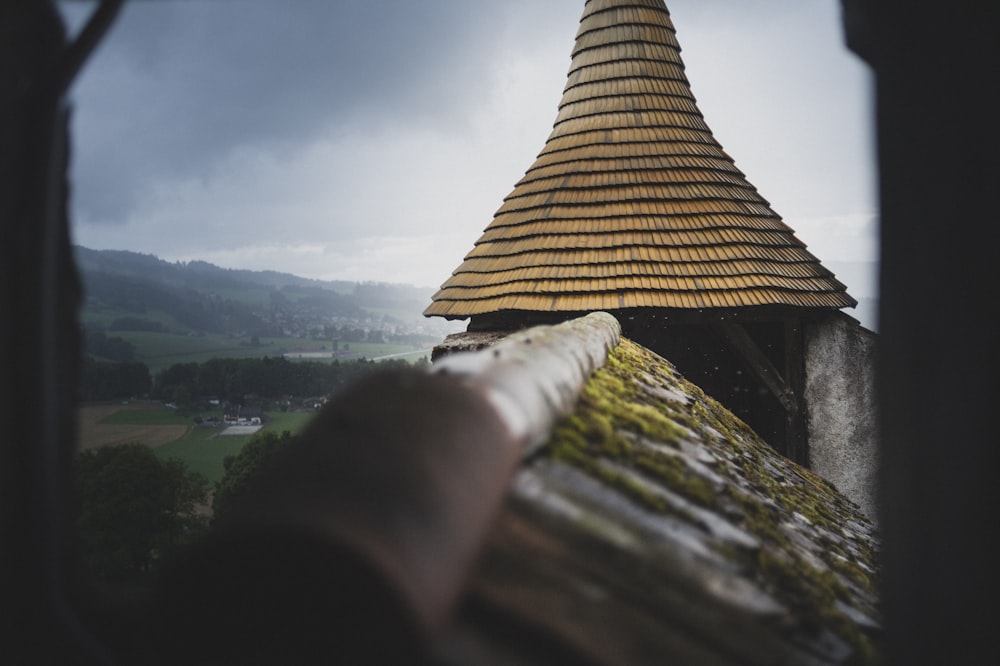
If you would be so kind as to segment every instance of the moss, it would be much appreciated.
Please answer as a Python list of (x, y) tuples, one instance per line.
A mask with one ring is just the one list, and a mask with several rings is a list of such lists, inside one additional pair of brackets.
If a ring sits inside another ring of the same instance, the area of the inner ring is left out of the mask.
[(557, 425), (544, 455), (568, 463), (584, 470), (654, 511), (664, 511), (668, 509), (664, 501), (635, 480), (598, 464), (601, 459), (628, 465), (659, 480), (697, 503), (708, 505), (714, 492), (700, 477), (687, 473), (683, 461), (675, 457), (642, 448), (624, 433), (676, 447), (689, 430), (680, 424), (631, 379), (633, 368), (639, 360), (631, 345), (619, 345), (620, 353), (611, 354), (605, 367), (597, 372), (583, 389), (576, 411)]
[(801, 560), (765, 547), (758, 552), (758, 564), (762, 579), (766, 581), (774, 594), (789, 606), (795, 616), (808, 626), (825, 627), (853, 645), (857, 652), (856, 664), (875, 664), (879, 662), (878, 649), (857, 625), (836, 609), (835, 602), (843, 597), (843, 587), (832, 572), (819, 570), (806, 564)]
[(635, 461), (636, 466), (641, 470), (648, 473), (655, 478), (662, 479), (669, 487), (682, 489), (687, 498), (700, 505), (708, 507), (713, 505), (717, 494), (716, 489), (701, 477), (689, 472), (683, 462), (676, 458), (660, 455), (652, 455), (645, 453), (638, 456)]
[[(806, 622), (828, 628), (855, 646), (862, 663), (876, 663), (877, 651), (861, 629), (837, 609), (836, 601), (854, 602), (844, 579), (874, 597), (875, 582), (871, 573), (874, 551), (861, 539), (853, 555), (831, 538), (819, 545), (826, 570), (818, 569), (798, 554), (781, 525), (797, 512), (815, 528), (815, 534), (840, 534), (844, 516), (858, 516), (848, 501), (821, 477), (780, 457), (743, 422), (678, 374), (669, 362), (624, 339), (584, 387), (575, 412), (557, 424), (549, 445), (539, 455), (574, 466), (620, 492), (655, 513), (684, 513), (637, 477), (643, 476), (696, 504), (730, 517), (765, 544), (759, 551), (748, 551), (722, 545), (715, 546), (733, 560)], [(684, 441), (694, 438), (719, 460), (717, 473), (734, 481), (717, 489), (705, 475), (693, 472), (683, 458), (642, 444), (644, 440), (679, 449)], [(637, 476), (621, 472), (621, 468), (635, 470)]]
[[(704, 433), (707, 426), (733, 444), (740, 443), (735, 434), (747, 426), (733, 416), (731, 423), (719, 416), (730, 414), (720, 408), (710, 411), (703, 403), (709, 400), (699, 388), (685, 381), (667, 361), (626, 340), (611, 353), (605, 366), (595, 373), (582, 391), (576, 411), (557, 425), (546, 454), (594, 473), (599, 466), (591, 463), (602, 458), (630, 465), (639, 471), (659, 480), (694, 503), (711, 508), (715, 504), (716, 490), (699, 475), (690, 473), (682, 459), (638, 446), (623, 433), (655, 442), (659, 445), (679, 447), (681, 441), (695, 433), (703, 439), (711, 439), (717, 435)], [(647, 494), (622, 478), (606, 478), (602, 475), (604, 481), (647, 505), (661, 505), (662, 501), (650, 501)], [(674, 395), (685, 394), (694, 398), (690, 404), (678, 405), (668, 400), (661, 400), (635, 379), (640, 368), (643, 380)]]

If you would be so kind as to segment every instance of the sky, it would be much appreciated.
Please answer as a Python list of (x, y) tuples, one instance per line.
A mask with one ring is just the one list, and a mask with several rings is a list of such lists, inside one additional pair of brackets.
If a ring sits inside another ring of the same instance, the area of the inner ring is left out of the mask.
[[(71, 206), (73, 242), (92, 249), (127, 249), (174, 261), (202, 260), (227, 268), (282, 271), (308, 278), (439, 286), (460, 263), (544, 145), (556, 117), (585, 0), (131, 0), (69, 91), (72, 111)], [(845, 46), (839, 0), (668, 0), (692, 92), (716, 139), (797, 236), (860, 300), (877, 296), (877, 211), (871, 74)], [(72, 35), (94, 3), (77, 1), (60, 4)]]

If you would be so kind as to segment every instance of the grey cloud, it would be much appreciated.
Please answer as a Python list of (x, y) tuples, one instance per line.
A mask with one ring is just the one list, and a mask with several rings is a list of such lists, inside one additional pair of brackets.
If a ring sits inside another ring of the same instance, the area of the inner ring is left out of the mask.
[[(543, 145), (555, 114), (584, 0), (130, 0), (114, 29), (85, 69), (74, 92), (73, 210), (75, 228), (83, 245), (134, 249), (177, 258), (227, 257), (234, 268), (251, 258), (291, 272), (307, 269), (302, 256), (337, 265), (357, 247), (378, 247), (387, 239), (468, 236), (458, 249), (427, 242), (409, 261), (377, 253), (350, 268), (366, 279), (410, 268), (402, 264), (435, 264), (443, 276), (454, 266)], [(753, 183), (822, 259), (844, 225), (829, 221), (873, 210), (867, 162), (857, 141), (865, 129), (865, 96), (837, 25), (837, 0), (793, 4), (784, 0), (668, 0), (695, 95), (710, 127)], [(77, 16), (83, 1), (65, 4)]]
[(74, 91), (77, 144), (75, 167), (79, 211), (92, 222), (124, 219), (153, 184), (181, 175), (203, 177), (237, 146), (249, 144), (277, 152), (312, 139), (329, 126), (347, 126), (357, 119), (390, 121), (405, 115), (410, 122), (431, 118), (441, 123), (460, 110), (462, 92), (475, 87), (474, 70), (454, 53), (473, 53), (466, 46), (488, 27), (490, 14), (468, 2), (414, 2), (223, 0), (212, 2), (129, 2)]

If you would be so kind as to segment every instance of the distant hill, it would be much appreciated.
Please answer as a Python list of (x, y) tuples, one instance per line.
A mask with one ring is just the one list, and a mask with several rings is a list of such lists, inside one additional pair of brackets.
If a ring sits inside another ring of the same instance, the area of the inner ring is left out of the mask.
[[(196, 354), (277, 354), (283, 351), (342, 350), (350, 343), (352, 352), (359, 349), (358, 343), (394, 344), (412, 348), (429, 348), (449, 334), (465, 329), (466, 322), (423, 317), (422, 312), (431, 301), (434, 288), (386, 283), (314, 280), (280, 272), (225, 269), (203, 261), (167, 262), (151, 254), (113, 250), (95, 250), (76, 245), (74, 249), (84, 288), (81, 322), (87, 331), (87, 350), (98, 357), (119, 360), (138, 358), (153, 366), (182, 358), (196, 358)], [(873, 285), (873, 266), (862, 263), (839, 263), (834, 269), (850, 286), (849, 290), (859, 301), (858, 308), (846, 312), (874, 331), (878, 297)], [(192, 340), (199, 337), (213, 339), (197, 346)]]
[(73, 246), (78, 266), (85, 272), (101, 272), (142, 279), (175, 286), (190, 286), (210, 290), (252, 285), (276, 288), (290, 286), (317, 287), (350, 294), (358, 283), (346, 281), (320, 281), (274, 271), (257, 271), (222, 268), (204, 261), (178, 262), (167, 262), (153, 255), (121, 250), (95, 250), (79, 246)]
[(435, 318), (423, 318), (422, 311), (431, 302), (432, 288), (387, 283), (314, 280), (280, 272), (225, 269), (203, 261), (167, 262), (151, 254), (114, 250), (96, 250), (75, 245), (74, 250), (83, 283), (85, 300), (82, 317), (85, 326), (110, 330), (150, 330), (188, 334), (203, 333), (264, 336), (305, 335), (333, 327), (390, 328), (395, 332), (425, 335), (428, 340), (438, 339), (465, 326)]

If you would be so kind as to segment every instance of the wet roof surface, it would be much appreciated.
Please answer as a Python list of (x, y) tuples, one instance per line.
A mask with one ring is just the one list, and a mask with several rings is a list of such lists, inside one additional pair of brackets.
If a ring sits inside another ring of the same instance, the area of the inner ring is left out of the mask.
[(875, 663), (880, 632), (876, 593), (878, 542), (874, 527), (853, 503), (820, 477), (782, 457), (728, 411), (678, 374), (669, 362), (624, 338), (585, 386), (575, 412), (558, 423), (550, 440), (518, 470), (506, 505), (490, 536), (450, 636), (440, 647), (440, 663), (547, 663), (822, 664)]

